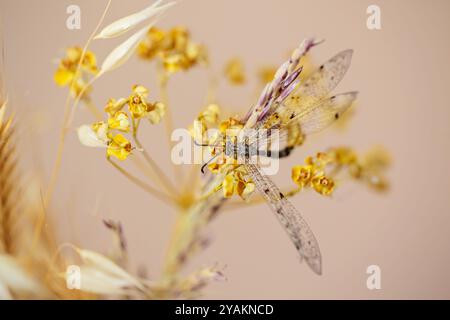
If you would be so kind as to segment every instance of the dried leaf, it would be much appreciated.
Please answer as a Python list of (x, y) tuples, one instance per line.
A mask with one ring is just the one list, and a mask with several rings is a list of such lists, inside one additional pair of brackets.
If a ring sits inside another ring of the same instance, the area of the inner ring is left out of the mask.
[(142, 284), (127, 272), (112, 261), (106, 257), (102, 255), (92, 251), (80, 249), (76, 249), (78, 253), (86, 265), (93, 267), (103, 272), (124, 280), (143, 290), (145, 290)]
[(172, 6), (176, 3), (175, 1), (159, 6), (163, 0), (159, 0), (154, 3), (148, 7), (138, 12), (122, 18), (110, 24), (103, 29), (94, 39), (102, 39), (113, 38), (122, 35), (142, 22), (158, 14), (162, 13), (167, 9)]
[(97, 77), (104, 73), (112, 70), (118, 67), (127, 61), (134, 51), (141, 40), (145, 37), (147, 32), (156, 22), (156, 20), (145, 27), (138, 31), (117, 47), (106, 57), (102, 65), (99, 73)]
[(85, 266), (80, 267), (81, 278), (80, 285), (80, 290), (84, 291), (98, 294), (117, 295), (124, 295), (128, 292), (124, 289), (130, 286), (129, 282), (123, 279), (120, 279), (111, 275), (105, 273), (93, 267)]

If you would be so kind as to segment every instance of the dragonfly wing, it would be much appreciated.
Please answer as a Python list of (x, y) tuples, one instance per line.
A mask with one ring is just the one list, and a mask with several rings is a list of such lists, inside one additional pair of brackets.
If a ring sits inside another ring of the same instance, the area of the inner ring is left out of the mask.
[(301, 111), (293, 116), (289, 116), (293, 118), (287, 122), (290, 124), (297, 122), (299, 123), (303, 134), (308, 135), (322, 130), (327, 127), (341, 116), (352, 104), (356, 98), (358, 93), (356, 92), (349, 92), (347, 93), (339, 94), (323, 100), (313, 107), (306, 110)]
[(327, 96), (337, 85), (342, 79), (350, 66), (353, 50), (346, 50), (339, 53), (323, 64), (314, 72), (297, 86), (289, 96), (285, 100), (283, 104), (291, 108), (304, 109), (315, 105), (319, 101)]
[[(302, 144), (306, 135), (314, 133), (324, 129), (338, 119), (350, 107), (357, 97), (357, 91), (340, 94), (324, 99), (312, 107), (304, 110), (294, 110), (281, 106), (276, 115), (277, 115), (280, 122), (270, 128), (271, 135), (261, 135), (256, 138), (252, 139), (252, 143), (256, 144), (258, 150), (269, 150), (270, 146), (273, 146), (276, 138), (276, 145), (280, 151), (286, 150), (291, 151), (294, 147)], [(272, 148), (271, 153), (277, 155), (277, 149)]]
[(321, 275), (322, 269), (321, 255), (318, 243), (311, 229), (291, 202), (287, 200), (270, 178), (265, 175), (257, 165), (250, 164), (246, 164), (245, 168), (255, 184), (259, 192), (260, 192), (272, 209), (280, 222), (285, 229), (299, 253), (301, 257), (305, 260), (310, 267), (316, 274)]

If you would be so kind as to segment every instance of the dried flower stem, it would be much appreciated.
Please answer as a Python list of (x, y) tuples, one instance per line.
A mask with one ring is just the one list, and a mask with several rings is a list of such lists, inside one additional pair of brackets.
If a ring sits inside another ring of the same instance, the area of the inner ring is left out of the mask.
[(166, 194), (161, 192), (158, 190), (152, 187), (138, 178), (131, 174), (126, 170), (112, 160), (111, 158), (107, 157), (107, 161), (113, 165), (113, 167), (117, 169), (118, 171), (132, 182), (145, 191), (156, 197), (162, 201), (168, 204), (172, 205), (173, 203), (173, 198)]
[(84, 97), (82, 100), (88, 109), (93, 115), (97, 120), (97, 121), (101, 121), (103, 116), (101, 113), (89, 97)]
[[(171, 139), (171, 135), (174, 127), (172, 115), (171, 108), (169, 108), (169, 101), (167, 89), (168, 83), (168, 77), (164, 70), (160, 69), (159, 72), (159, 87), (160, 91), (161, 101), (166, 107), (166, 113), (164, 119), (166, 129), (168, 144), (172, 150), (174, 143)], [(173, 168), (175, 177), (180, 177), (180, 173), (178, 165), (173, 164)]]
[[(190, 207), (178, 213), (176, 222), (172, 234), (166, 256), (163, 272), (164, 277), (168, 282), (175, 277), (183, 265), (187, 262), (188, 258), (204, 246), (204, 241), (202, 241), (200, 233), (215, 215), (222, 205), (223, 201), (223, 196), (219, 193), (215, 192), (210, 194), (210, 196), (194, 202)], [(204, 187), (204, 192), (208, 193), (218, 185), (220, 177), (215, 175)]]
[(183, 184), (184, 186), (184, 192), (188, 192), (191, 190), (195, 190), (198, 186), (200, 180), (199, 178), (200, 166), (195, 164), (192, 164), (190, 169), (188, 173), (186, 174), (185, 175), (185, 180)]
[(137, 136), (137, 133), (140, 122), (140, 120), (137, 121), (137, 124), (133, 119), (133, 138), (136, 145), (141, 151), (145, 159), (152, 170), (157, 176), (159, 180), (164, 186), (169, 193), (173, 194), (177, 194), (176, 188), (174, 186), (170, 181), (169, 179), (159, 167), (156, 162), (152, 159), (148, 153), (142, 145)]
[[(45, 206), (42, 206), (42, 208), (40, 208), (38, 217), (34, 232), (31, 248), (34, 249), (40, 239), (43, 227), (45, 221), (47, 216)], [(40, 194), (41, 198), (42, 204), (44, 204), (42, 193)]]

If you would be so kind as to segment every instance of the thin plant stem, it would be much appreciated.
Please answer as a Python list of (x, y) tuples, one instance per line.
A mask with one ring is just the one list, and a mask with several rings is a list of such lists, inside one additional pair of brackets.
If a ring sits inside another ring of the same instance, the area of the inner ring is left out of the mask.
[(112, 160), (111, 158), (107, 157), (107, 161), (122, 174), (132, 182), (145, 191), (161, 200), (162, 201), (168, 204), (173, 205), (173, 198), (170, 196), (152, 187), (138, 178), (131, 174), (119, 165)]
[(159, 167), (156, 162), (152, 159), (139, 140), (137, 134), (138, 129), (140, 122), (140, 118), (136, 123), (133, 118), (133, 138), (136, 145), (140, 150), (145, 159), (150, 167), (157, 176), (160, 183), (164, 185), (164, 186), (168, 192), (174, 194), (178, 194), (177, 190), (174, 186), (169, 179)]
[(217, 92), (219, 84), (219, 80), (218, 78), (210, 66), (208, 66), (209, 71), (209, 75), (208, 88), (206, 98), (206, 103), (208, 104), (216, 102), (217, 98)]
[(90, 98), (88, 97), (86, 97), (82, 99), (82, 100), (88, 109), (93, 115), (97, 120), (97, 121), (101, 121), (103, 118), (102, 114), (94, 104)]
[[(161, 101), (166, 107), (166, 113), (164, 119), (168, 144), (172, 150), (174, 143), (171, 139), (171, 135), (174, 129), (172, 112), (169, 106), (169, 99), (167, 90), (168, 82), (168, 77), (164, 70), (161, 70), (160, 66), (159, 75), (159, 85), (160, 91)], [(179, 167), (173, 163), (173, 170), (175, 177), (181, 177)]]
[[(58, 175), (60, 171), (65, 142), (66, 135), (68, 131), (68, 125), (70, 122), (71, 117), (70, 102), (70, 92), (69, 92), (66, 99), (64, 115), (63, 124), (60, 134), (60, 137), (58, 145), (57, 152), (49, 183), (45, 193), (44, 202), (44, 207), (47, 207), (51, 199), (56, 183)], [(75, 74), (77, 75), (80, 71), (81, 64), (86, 54), (87, 49), (101, 25), (108, 11), (111, 4), (112, 0), (108, 0), (107, 4), (102, 14), (98, 23), (93, 31), (89, 37), (84, 47), (77, 66)], [(76, 77), (75, 76), (70, 85), (71, 88)]]
[(200, 179), (199, 178), (200, 169), (198, 165), (194, 164), (192, 164), (190, 169), (186, 176), (184, 183), (184, 190), (189, 191), (196, 190), (199, 184)]

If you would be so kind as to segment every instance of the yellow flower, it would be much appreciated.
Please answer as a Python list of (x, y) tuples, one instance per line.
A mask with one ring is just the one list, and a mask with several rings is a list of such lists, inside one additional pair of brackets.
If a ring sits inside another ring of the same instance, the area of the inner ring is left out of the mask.
[(118, 134), (112, 138), (108, 145), (107, 152), (108, 157), (113, 156), (122, 161), (126, 159), (129, 155), (131, 153), (132, 147), (130, 142), (122, 135)]
[(334, 189), (335, 184), (333, 180), (330, 178), (326, 177), (323, 175), (318, 175), (312, 179), (312, 184), (314, 189), (319, 193), (323, 195), (331, 195)]
[(222, 134), (226, 134), (231, 135), (234, 133), (238, 133), (243, 127), (244, 126), (238, 119), (230, 117), (229, 119), (224, 121), (219, 125), (219, 129)]
[(179, 53), (164, 53), (162, 54), (163, 60), (163, 66), (165, 70), (169, 73), (174, 73), (176, 72), (187, 68), (188, 63), (185, 56), (183, 54)]
[(133, 85), (133, 93), (128, 99), (129, 110), (134, 119), (138, 119), (144, 117), (148, 111), (148, 108), (146, 100), (148, 95), (148, 90), (144, 87), (139, 85), (135, 85), (134, 87)]
[(221, 164), (217, 163), (212, 163), (207, 166), (210, 171), (214, 174), (215, 174), (219, 173), (222, 166)]
[(139, 56), (144, 59), (150, 60), (156, 57), (159, 57), (166, 72), (170, 73), (174, 73), (181, 70), (186, 70), (199, 63), (207, 60), (206, 55), (206, 51), (203, 46), (193, 43), (190, 39), (189, 31), (182, 27), (176, 27), (167, 32), (161, 30), (156, 28), (152, 28), (148, 31), (147, 36), (139, 45), (137, 51)]
[(224, 71), (225, 75), (231, 84), (238, 85), (243, 84), (245, 81), (245, 76), (243, 64), (239, 59), (235, 58), (229, 61), (226, 65)]
[(207, 62), (207, 56), (206, 49), (204, 46), (190, 42), (189, 42), (184, 52), (187, 59), (189, 63), (189, 67), (201, 62)]
[(114, 115), (114, 116), (108, 119), (108, 126), (110, 129), (121, 130), (119, 131), (129, 132), (130, 128), (130, 124), (128, 116), (126, 112), (122, 111), (117, 111)]
[(70, 89), (72, 93), (78, 95), (86, 85), (86, 81), (84, 78), (84, 73), (95, 74), (99, 71), (98, 70), (96, 64), (96, 59), (95, 55), (91, 51), (87, 51), (84, 56), (84, 58), (80, 65), (80, 72), (76, 74), (77, 67), (80, 61), (82, 53), (82, 49), (79, 47), (72, 47), (67, 49), (66, 53), (66, 57), (60, 61), (58, 68), (54, 75), (54, 80), (58, 86), (66, 86), (71, 85)]
[(206, 132), (207, 128), (203, 121), (201, 121), (197, 119), (195, 119), (193, 123), (189, 128), (189, 130), (190, 134), (196, 142), (201, 143), (203, 142), (204, 134)]
[(363, 158), (361, 165), (361, 174), (370, 186), (379, 191), (383, 191), (389, 188), (389, 184), (387, 180), (382, 172), (388, 167), (391, 162), (391, 158), (389, 153), (382, 147), (376, 146), (367, 152), (367, 153)]
[(204, 120), (208, 123), (213, 124), (217, 124), (217, 123), (219, 119), (220, 112), (220, 108), (217, 104), (211, 103), (206, 108), (198, 117)]
[(133, 92), (128, 99), (128, 104), (130, 113), (134, 119), (146, 118), (153, 124), (158, 124), (161, 120), (165, 113), (166, 107), (163, 103), (159, 102), (152, 103), (147, 101), (148, 94), (148, 90), (144, 87), (136, 84), (133, 88)]
[(121, 110), (128, 101), (127, 100), (127, 99), (122, 98), (116, 101), (115, 99), (109, 99), (104, 109), (104, 111), (108, 113), (111, 116), (113, 116), (116, 112)]
[(384, 169), (388, 167), (392, 161), (389, 152), (384, 148), (380, 146), (375, 146), (365, 154), (363, 161), (364, 166), (368, 168), (375, 169)]
[(170, 40), (170, 44), (168, 48), (167, 49), (169, 50), (184, 51), (186, 47), (190, 40), (190, 36), (188, 30), (184, 27), (179, 26), (174, 28), (170, 30), (168, 35)]
[(349, 165), (357, 162), (357, 156), (355, 152), (350, 148), (346, 147), (340, 147), (333, 150), (335, 161), (339, 164), (345, 165)]
[(237, 193), (241, 198), (245, 200), (246, 199), (255, 191), (255, 185), (253, 182), (249, 182), (239, 181), (237, 185)]
[(225, 176), (223, 182), (222, 181), (223, 194), (225, 198), (228, 198), (235, 194), (239, 195), (244, 200), (248, 198), (255, 190), (255, 186), (253, 182), (243, 179), (241, 172), (235, 170)]
[(160, 102), (156, 102), (156, 103), (148, 105), (146, 117), (147, 117), (151, 124), (158, 124), (161, 120), (164, 115), (166, 110), (166, 106), (162, 103)]
[(298, 165), (298, 166), (293, 166), (291, 175), (292, 179), (298, 186), (302, 188), (309, 184), (314, 174), (314, 166), (310, 165), (306, 165), (302, 166)]
[(223, 182), (222, 181), (223, 194), (225, 198), (229, 198), (230, 197), (234, 194), (235, 190), (235, 179), (233, 174), (229, 174), (225, 176)]
[(165, 43), (167, 40), (166, 33), (160, 29), (156, 28), (157, 27), (153, 27), (148, 30), (147, 36), (139, 45), (137, 51), (139, 56), (144, 59), (151, 59), (155, 57), (158, 53), (166, 47)]
[(205, 134), (208, 129), (219, 123), (220, 108), (217, 104), (211, 103), (206, 107), (204, 111), (200, 112), (198, 116), (194, 121), (192, 125), (188, 128), (191, 135), (197, 142), (202, 143), (207, 143), (211, 144), (211, 142), (217, 138), (217, 134), (211, 137), (205, 137)]
[(93, 124), (92, 123), (92, 128), (95, 133), (99, 139), (103, 141), (107, 141), (108, 139), (108, 125), (104, 121), (100, 121)]

